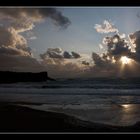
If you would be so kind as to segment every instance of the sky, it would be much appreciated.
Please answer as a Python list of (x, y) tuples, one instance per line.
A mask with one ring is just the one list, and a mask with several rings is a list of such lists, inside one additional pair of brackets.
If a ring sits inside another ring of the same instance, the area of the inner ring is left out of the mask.
[(108, 20), (112, 22), (120, 31), (120, 32), (128, 34), (137, 30), (139, 30), (140, 26), (140, 19), (136, 15), (140, 12), (140, 8), (101, 8), (92, 8), (94, 7), (86, 8), (71, 8), (69, 7), (65, 8), (61, 7), (63, 8), (58, 8), (63, 14), (64, 15), (70, 19), (71, 23), (71, 25), (65, 30), (60, 30), (60, 29), (56, 27), (47, 20), (36, 27), (33, 32), (37, 36), (37, 40), (31, 41), (29, 42), (29, 46), (30, 46), (38, 52), (41, 53), (47, 48), (52, 47), (57, 48), (55, 47), (60, 47), (64, 49), (69, 51), (73, 50), (77, 51), (81, 53), (86, 53), (91, 54), (92, 50), (98, 53), (102, 53), (99, 47), (100, 42), (102, 42), (102, 37), (105, 36), (101, 34), (97, 34), (95, 28), (94, 30), (94, 25), (97, 24), (101, 24), (104, 20)]
[(45, 8), (33, 7), (28, 8), (20, 7), (13, 8), (0, 8), (0, 70), (17, 71), (29, 71), (33, 72), (46, 71), (53, 77), (64, 78), (86, 77), (105, 76), (127, 76), (125, 75), (139, 76), (140, 52), (140, 7), (69, 7), (43, 7)]

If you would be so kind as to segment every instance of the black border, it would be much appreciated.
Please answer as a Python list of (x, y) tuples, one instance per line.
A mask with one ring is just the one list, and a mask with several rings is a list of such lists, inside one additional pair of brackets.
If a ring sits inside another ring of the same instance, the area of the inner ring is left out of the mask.
[(140, 1), (138, 0), (4, 0), (0, 2), (0, 6), (140, 6)]
[[(0, 2), (0, 6), (28, 6), (26, 7), (31, 6), (55, 6), (53, 7), (58, 6), (69, 6), (67, 7), (76, 6), (97, 6), (95, 7), (99, 6), (103, 7), (110, 6), (120, 7), (129, 6), (129, 7), (134, 6), (139, 7), (140, 5), (140, 0), (4, 0)], [(105, 135), (101, 135), (103, 136), (103, 138), (104, 140), (106, 136)], [(115, 136), (113, 134), (113, 138), (116, 137), (116, 133)], [(9, 135), (9, 139), (11, 136), (12, 135)], [(93, 136), (95, 137), (98, 135), (94, 136), (96, 135)], [(83, 137), (83, 135), (80, 136)], [(21, 136), (23, 136), (22, 134)], [(128, 136), (130, 136), (129, 134)], [(36, 138), (36, 135), (35, 136)]]

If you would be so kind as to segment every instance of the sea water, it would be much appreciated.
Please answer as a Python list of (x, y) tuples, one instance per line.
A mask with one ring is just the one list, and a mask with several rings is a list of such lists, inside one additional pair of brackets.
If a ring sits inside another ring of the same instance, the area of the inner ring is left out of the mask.
[(24, 83), (2, 84), (0, 86), (0, 101), (17, 102), (39, 103), (42, 105), (25, 105), (27, 106), (36, 109), (47, 111), (51, 111), (63, 113), (88, 121), (114, 125), (132, 125), (138, 121), (140, 121), (140, 79), (138, 78), (121, 79), (111, 78), (102, 78), (82, 79), (57, 79), (56, 81), (40, 82), (33, 83), (33, 82)]

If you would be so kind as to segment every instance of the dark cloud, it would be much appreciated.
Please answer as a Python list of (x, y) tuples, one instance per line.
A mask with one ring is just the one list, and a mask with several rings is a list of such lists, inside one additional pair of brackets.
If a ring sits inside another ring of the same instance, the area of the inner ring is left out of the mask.
[(94, 62), (95, 66), (96, 67), (97, 67), (103, 70), (106, 70), (114, 68), (114, 63), (112, 63), (112, 61), (108, 56), (107, 54), (102, 54), (102, 56), (100, 56), (97, 54), (93, 52), (92, 54), (92, 58)]
[(124, 38), (121, 38), (121, 36), (117, 34), (111, 37), (105, 37), (103, 42), (107, 45), (107, 52), (108, 50), (107, 54), (110, 56), (114, 56), (115, 58), (119, 58), (123, 55), (128, 56), (130, 56), (131, 52), (131, 49), (127, 42)]
[(74, 58), (80, 58), (81, 57), (80, 54), (72, 51), (71, 53)]
[(136, 31), (135, 33), (129, 35), (130, 40), (132, 44), (135, 49), (135, 52), (131, 54), (131, 58), (136, 59), (134, 60), (140, 62), (140, 31)]
[[(116, 76), (120, 76), (131, 77), (139, 76), (140, 72), (139, 73), (140, 65), (140, 31), (138, 31), (134, 33), (128, 35), (128, 40), (123, 33), (121, 36), (119, 33), (115, 34), (116, 35), (108, 36), (104, 37), (103, 42), (104, 47), (108, 48), (106, 49), (108, 50), (100, 55), (99, 55), (95, 53), (92, 54), (92, 56), (94, 63), (95, 64), (91, 70), (91, 74), (93, 71), (95, 77), (96, 76)], [(121, 57), (126, 56), (129, 60), (130, 58), (132, 63), (129, 65), (122, 66)]]
[(68, 59), (72, 58), (72, 56), (68, 51), (64, 51), (63, 56), (64, 58)]
[(43, 59), (51, 58), (62, 59), (60, 60), (65, 59), (77, 59), (81, 57), (80, 54), (79, 54), (75, 52), (71, 52), (71, 53), (67, 51), (64, 51), (60, 48), (48, 48), (46, 52), (42, 54), (40, 54), (40, 57)]
[[(2, 21), (2, 26), (0, 26), (0, 70), (9, 70), (13, 69), (17, 71), (21, 70), (26, 71), (26, 70), (33, 71), (40, 70), (44, 68), (37, 59), (34, 58), (30, 47), (28, 47), (27, 40), (23, 35), (22, 33), (29, 33), (26, 31), (30, 31), (35, 27), (35, 23), (38, 23), (46, 19), (46, 18), (50, 18), (56, 26), (59, 26), (65, 28), (70, 24), (70, 20), (61, 13), (61, 12), (54, 8), (23, 8), (19, 7), (21, 8), (0, 8), (0, 21)], [(46, 56), (53, 58), (61, 58), (64, 56), (61, 54), (61, 50), (57, 48), (53, 50), (51, 49), (47, 52), (41, 55), (40, 55), (43, 60)], [(30, 35), (29, 38), (31, 37)]]
[(1, 18), (9, 18), (15, 20), (16, 20), (15, 25), (26, 28), (28, 28), (32, 26), (33, 26), (33, 22), (36, 22), (41, 20), (45, 18), (51, 18), (54, 22), (54, 24), (62, 27), (67, 27), (71, 23), (70, 21), (67, 17), (63, 16), (61, 12), (54, 8), (0, 8), (0, 12)]
[(40, 55), (41, 59), (41, 64), (45, 67), (49, 74), (50, 75), (53, 77), (60, 77), (58, 78), (63, 77), (63, 78), (74, 77), (80, 77), (83, 73), (83, 68), (84, 66), (80, 63), (78, 57), (79, 59), (80, 54), (73, 51), (73, 53), (71, 52), (66, 51), (61, 49), (62, 48), (48, 48), (46, 52)]
[(6, 54), (1, 54), (0, 57), (0, 70), (7, 71), (25, 71), (30, 72), (28, 71), (33, 72), (40, 72), (46, 70), (36, 59), (29, 56), (10, 55)]
[(42, 59), (51, 58), (63, 58), (62, 52), (61, 48), (48, 48), (46, 52), (42, 54), (40, 54), (40, 56)]
[(70, 21), (67, 17), (63, 16), (61, 12), (60, 12), (54, 8), (45, 8), (47, 9), (40, 8), (42, 9), (38, 9), (39, 13), (43, 15), (45, 17), (49, 17), (56, 22), (55, 23), (55, 24), (60, 26), (67, 27), (69, 25), (70, 25), (71, 22)]
[(93, 60), (95, 64), (95, 65), (102, 66), (104, 65), (104, 62), (101, 57), (97, 54), (93, 52), (92, 55)]
[(90, 64), (90, 63), (86, 61), (82, 61), (82, 64), (85, 65), (89, 66)]
[[(96, 65), (100, 65), (100, 66), (107, 62), (108, 63), (112, 63), (113, 60), (116, 64), (119, 61), (122, 56), (126, 56), (137, 61), (139, 61), (140, 59), (140, 31), (138, 31), (132, 34), (128, 35), (129, 39), (129, 40), (126, 39), (125, 34), (122, 34), (122, 35), (117, 32), (117, 34), (111, 36), (107, 36), (103, 38), (103, 43), (106, 47), (107, 48), (107, 52), (102, 54), (102, 56), (101, 57), (96, 54), (93, 55), (93, 59)], [(107, 33), (112, 32), (117, 28), (113, 28), (113, 27), (110, 22), (104, 21), (104, 25), (100, 26), (100, 28), (99, 28), (103, 33), (103, 31)], [(98, 33), (97, 29), (96, 27), (96, 30)]]
[[(70, 23), (69, 19), (67, 17), (63, 16), (61, 12), (60, 12), (54, 8), (0, 8), (0, 20), (4, 19), (9, 21), (6, 21), (6, 25), (0, 26), (0, 50), (1, 48), (0, 52), (3, 53), (8, 53), (12, 54), (31, 55), (31, 50), (27, 45), (27, 41), (24, 36), (19, 33), (22, 33), (26, 31), (31, 30), (32, 30), (35, 25), (33, 24), (36, 22), (38, 22), (43, 19), (48, 17), (52, 19), (57, 25), (62, 26), (68, 26)], [(56, 53), (50, 51), (49, 55), (52, 57), (62, 57), (58, 54), (60, 53), (56, 51)]]

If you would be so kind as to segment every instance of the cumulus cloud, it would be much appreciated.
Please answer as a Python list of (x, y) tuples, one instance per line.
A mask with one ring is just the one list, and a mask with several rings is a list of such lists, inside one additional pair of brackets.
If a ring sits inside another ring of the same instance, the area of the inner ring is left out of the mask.
[[(134, 76), (139, 76), (140, 72), (139, 73), (140, 65), (140, 31), (137, 31), (128, 35), (128, 39), (125, 34), (120, 34), (118, 33), (118, 29), (115, 31), (116, 28), (114, 28), (114, 32), (111, 28), (113, 28), (113, 26), (111, 26), (109, 27), (108, 23), (104, 23), (104, 27), (96, 25), (96, 31), (100, 33), (105, 33), (116, 32), (115, 34), (108, 36), (106, 36), (104, 37), (102, 43), (104, 43), (100, 45), (100, 48), (102, 48), (106, 47), (106, 52), (105, 52), (100, 55), (97, 55), (99, 54), (93, 52), (92, 54), (92, 58), (94, 62), (95, 65), (92, 68), (89, 74), (94, 73), (94, 76), (127, 76), (125, 77)], [(126, 66), (122, 68), (122, 65), (121, 60), (122, 56), (125, 56), (131, 60), (133, 66), (129, 65), (126, 65)]]
[(106, 47), (106, 49), (107, 51), (100, 56), (95, 53), (93, 53), (92, 57), (95, 63), (95, 64), (102, 65), (106, 63), (106, 62), (109, 63), (113, 62), (114, 63), (118, 61), (121, 57), (122, 56), (126, 56), (132, 58), (133, 55), (135, 55), (136, 47), (134, 47), (136, 43), (135, 42), (134, 36), (136, 35), (129, 35), (129, 40), (126, 39), (126, 35), (124, 34), (119, 34), (119, 32), (117, 28), (111, 23), (106, 20), (103, 23), (103, 25), (96, 24), (95, 27), (96, 31), (99, 33), (116, 33), (110, 36), (106, 36), (104, 37), (102, 43), (104, 43), (99, 45), (99, 46), (101, 49)]
[(98, 24), (95, 24), (94, 29), (95, 27), (95, 30), (99, 33), (107, 33), (118, 32), (118, 29), (114, 27), (114, 25), (108, 21), (106, 20), (105, 19), (102, 25)]
[(111, 37), (105, 37), (103, 42), (107, 45), (107, 51), (109, 52), (107, 52), (109, 56), (114, 56), (116, 60), (118, 57), (119, 59), (122, 55), (129, 56), (130, 56), (131, 52), (131, 48), (128, 43), (124, 38), (121, 38), (121, 36), (117, 34), (115, 35), (114, 35)]
[(139, 62), (140, 62), (140, 31), (136, 31), (136, 32), (129, 35), (129, 36), (131, 43), (135, 49), (135, 50), (131, 55), (132, 58)]
[(116, 72), (117, 68), (116, 65), (117, 67), (117, 65), (111, 62), (113, 61), (109, 58), (108, 60), (108, 56), (105, 54), (104, 54), (101, 56), (94, 52), (92, 54), (92, 58), (94, 62), (95, 66), (94, 64), (93, 69), (90, 70), (93, 72), (92, 76), (96, 76), (98, 77), (103, 76), (107, 76), (112, 74), (113, 71), (113, 73)]
[(81, 57), (79, 53), (73, 52), (75, 51), (71, 52), (65, 51), (60, 48), (48, 48), (46, 52), (42, 54), (40, 54), (40, 57), (43, 59), (51, 58), (60, 59), (77, 59)]
[(130, 46), (129, 45), (129, 44), (125, 38), (118, 34), (116, 34), (112, 36), (108, 36), (104, 38), (103, 37), (103, 42), (106, 47), (107, 47), (107, 51), (106, 52), (101, 54), (100, 56), (97, 54), (93, 52), (92, 55), (93, 60), (96, 66), (104, 68), (110, 68), (115, 66), (113, 65), (118, 65), (120, 58), (123, 56), (131, 57), (132, 51)]
[(0, 11), (0, 19), (3, 23), (7, 23), (0, 26), (0, 37), (1, 35), (0, 42), (0, 70), (24, 71), (30, 71), (35, 72), (47, 70), (48, 71), (50, 76), (55, 77), (74, 77), (81, 76), (88, 65), (88, 63), (86, 63), (82, 64), (80, 58), (81, 60), (81, 54), (78, 53), (74, 51), (70, 52), (66, 50), (62, 50), (61, 48), (48, 48), (46, 52), (40, 54), (41, 60), (38, 60), (33, 56), (32, 51), (28, 45), (28, 39), (36, 39), (36, 37), (32, 31), (36, 24), (41, 22), (46, 19), (49, 18), (51, 19), (54, 25), (59, 26), (63, 28), (67, 28), (70, 24), (70, 20), (66, 17), (62, 15), (63, 14), (56, 9), (52, 8), (46, 8), (42, 9), (38, 8), (31, 9), (21, 8), (13, 8), (9, 9), (1, 8)]
[(40, 54), (40, 56), (42, 59), (53, 58), (63, 58), (62, 51), (62, 49), (60, 48), (48, 48), (46, 52), (42, 54)]
[(108, 58), (112, 58), (113, 57), (116, 61), (120, 59), (122, 56), (126, 56), (130, 58), (136, 60), (134, 61), (140, 62), (140, 31), (135, 31), (137, 32), (128, 35), (129, 39), (128, 41), (125, 36), (126, 35), (122, 35), (116, 34), (112, 36), (108, 36), (103, 39), (103, 43), (107, 46), (107, 51), (106, 55)]
[(38, 22), (46, 18), (51, 18), (55, 25), (56, 25), (67, 28), (69, 24), (70, 25), (71, 22), (70, 21), (67, 17), (63, 16), (61, 12), (54, 8), (0, 8), (0, 18), (6, 19), (10, 19), (13, 27), (14, 26), (18, 31), (18, 28), (23, 31), (24, 30), (31, 30), (34, 26), (34, 22)]
[(0, 45), (9, 46), (14, 46), (12, 47), (19, 46), (24, 46), (22, 47), (26, 46), (27, 43), (25, 38), (16, 32), (16, 30), (12, 27), (7, 27), (9, 28), (3, 27), (0, 26), (0, 37), (1, 35), (0, 40)]
[[(0, 70), (15, 70), (20, 71), (18, 70), (29, 71), (39, 71), (44, 70), (44, 66), (42, 66), (38, 60), (33, 57), (32, 51), (30, 47), (28, 47), (27, 39), (36, 39), (36, 38), (33, 34), (32, 30), (38, 22), (39, 23), (48, 18), (50, 18), (55, 25), (63, 28), (67, 28), (70, 24), (71, 23), (69, 19), (62, 14), (61, 12), (54, 8), (0, 8), (0, 20), (2, 23), (0, 27)], [(58, 56), (60, 50), (56, 50), (55, 49), (56, 53), (50, 51), (49, 56), (52, 57), (59, 57), (59, 54)], [(23, 32), (25, 34), (26, 32), (27, 36), (23, 36)], [(42, 58), (46, 57), (45, 53), (43, 56), (42, 54)]]
[[(71, 52), (63, 50), (60, 48), (48, 48), (46, 52), (40, 55), (41, 59), (41, 63), (47, 70), (49, 74), (53, 77), (61, 77), (65, 78), (72, 77), (80, 77), (84, 74), (86, 69), (89, 69), (88, 61), (86, 64), (82, 64), (82, 62), (85, 58), (85, 57), (78, 53), (73, 51)], [(50, 54), (51, 52), (51, 56)]]
[(12, 53), (10, 53), (12, 55), (12, 54), (13, 53), (14, 55), (14, 51), (17, 55), (19, 53), (21, 55), (30, 56), (31, 54), (31, 50), (28, 46), (27, 48), (27, 42), (25, 38), (21, 35), (17, 33), (15, 29), (12, 27), (7, 27), (9, 28), (4, 27), (0, 27), (0, 37), (1, 35), (0, 42), (0, 51), (1, 53), (10, 54), (8, 53), (11, 52), (12, 52)]

